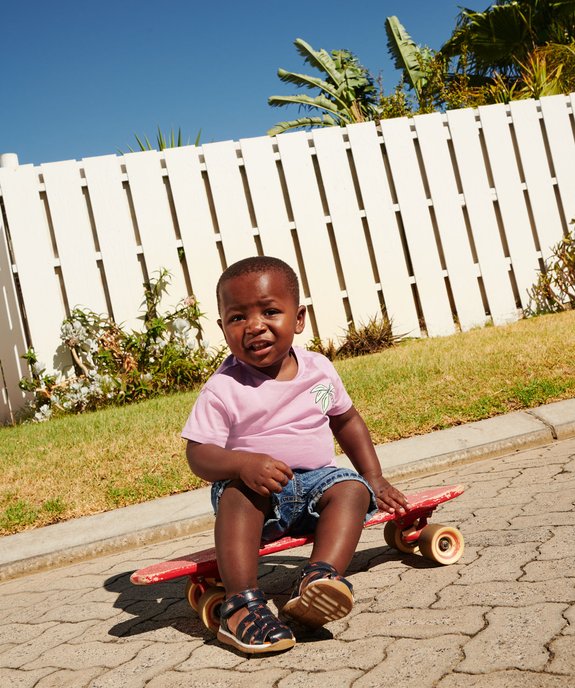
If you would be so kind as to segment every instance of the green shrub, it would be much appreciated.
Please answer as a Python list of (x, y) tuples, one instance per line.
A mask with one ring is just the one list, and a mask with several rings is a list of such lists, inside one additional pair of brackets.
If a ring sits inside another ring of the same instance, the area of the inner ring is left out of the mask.
[(330, 339), (325, 344), (320, 338), (316, 337), (306, 346), (308, 350), (315, 351), (324, 355), (331, 360), (360, 356), (381, 351), (390, 347), (402, 337), (393, 334), (391, 322), (385, 317), (376, 316), (369, 319), (366, 324), (360, 324), (357, 328), (352, 322), (339, 345)]
[(114, 404), (124, 404), (142, 400), (162, 393), (183, 391), (205, 381), (220, 364), (226, 352), (224, 346), (211, 352), (204, 339), (200, 320), (203, 316), (195, 297), (191, 296), (180, 302), (172, 311), (160, 314), (159, 307), (162, 296), (167, 292), (170, 279), (168, 271), (160, 270), (157, 277), (144, 285), (143, 318), (143, 330), (127, 332), (110, 318), (84, 309), (74, 309), (61, 326), (61, 340), (70, 353), (73, 365), (72, 371), (55, 374), (46, 372), (45, 365), (39, 362), (35, 352), (32, 348), (23, 356), (29, 363), (31, 375), (20, 380), (20, 387), (34, 394), (26, 416), (36, 421), (45, 420), (55, 414), (77, 413)]
[(544, 268), (540, 273), (537, 281), (528, 294), (530, 298), (529, 306), (526, 310), (526, 315), (535, 315), (559, 312), (570, 309), (575, 308), (575, 233), (571, 233), (563, 238), (559, 243), (552, 248), (552, 256), (547, 260)]

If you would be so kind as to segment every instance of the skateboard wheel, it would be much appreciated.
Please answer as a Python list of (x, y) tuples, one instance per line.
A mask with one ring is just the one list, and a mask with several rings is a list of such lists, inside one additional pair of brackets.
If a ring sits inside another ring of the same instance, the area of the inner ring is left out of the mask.
[(187, 583), (185, 593), (187, 599), (190, 605), (194, 609), (197, 613), (199, 609), (199, 601), (202, 594), (202, 588), (199, 584), (195, 583), (190, 579)]
[(202, 594), (206, 589), (206, 585), (210, 588), (218, 586), (219, 587), (224, 587), (216, 579), (210, 578), (206, 578), (203, 584), (195, 583), (191, 577), (186, 585), (185, 595), (191, 607), (198, 613), (199, 607), (199, 601)]
[(387, 545), (404, 553), (416, 553), (418, 550), (418, 541), (414, 541), (413, 543), (405, 542), (402, 538), (402, 534), (401, 530), (394, 521), (388, 521), (384, 527), (384, 538)]
[(464, 538), (460, 531), (456, 528), (448, 526), (443, 526), (439, 524), (432, 524), (426, 526), (420, 534), (419, 543), (421, 554), (428, 559), (444, 565), (456, 563), (461, 557), (464, 551)]
[(217, 633), (220, 625), (220, 608), (225, 596), (225, 590), (221, 587), (214, 586), (209, 588), (200, 596), (198, 604), (198, 613), (205, 626), (214, 633)]

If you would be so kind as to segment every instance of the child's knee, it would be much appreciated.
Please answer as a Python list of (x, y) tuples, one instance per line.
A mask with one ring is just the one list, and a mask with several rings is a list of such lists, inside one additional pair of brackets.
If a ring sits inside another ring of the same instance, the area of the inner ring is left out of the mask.
[(371, 495), (366, 485), (360, 481), (351, 479), (336, 483), (326, 491), (317, 505), (321, 507), (332, 501), (342, 502), (348, 506), (355, 505), (359, 510), (363, 509), (366, 513), (371, 501)]
[(218, 508), (218, 512), (223, 508), (230, 508), (238, 511), (255, 509), (266, 512), (270, 504), (270, 499), (268, 496), (260, 495), (251, 489), (242, 481), (238, 480), (231, 480), (226, 486), (219, 500)]
[(371, 495), (369, 490), (367, 486), (361, 482), (356, 480), (352, 480), (347, 483), (349, 487), (350, 493), (360, 502), (361, 506), (367, 510), (371, 502)]

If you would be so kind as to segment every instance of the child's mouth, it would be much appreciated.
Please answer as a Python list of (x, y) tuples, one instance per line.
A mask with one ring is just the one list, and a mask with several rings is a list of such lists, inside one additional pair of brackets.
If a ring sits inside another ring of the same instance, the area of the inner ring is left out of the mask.
[(258, 342), (251, 344), (249, 347), (250, 350), (257, 353), (263, 350), (271, 347), (271, 343), (269, 342)]

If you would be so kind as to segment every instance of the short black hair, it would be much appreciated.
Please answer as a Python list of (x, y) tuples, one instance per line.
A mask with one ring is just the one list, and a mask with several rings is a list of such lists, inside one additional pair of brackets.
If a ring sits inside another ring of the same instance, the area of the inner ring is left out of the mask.
[(294, 299), (297, 305), (299, 305), (299, 283), (298, 278), (294, 270), (286, 263), (282, 260), (271, 256), (254, 256), (243, 259), (232, 264), (221, 274), (216, 287), (216, 293), (218, 305), (218, 309), (220, 309), (220, 298), (221, 288), (224, 283), (232, 279), (248, 274), (261, 274), (269, 271), (273, 271), (281, 273), (285, 279), (288, 292)]

